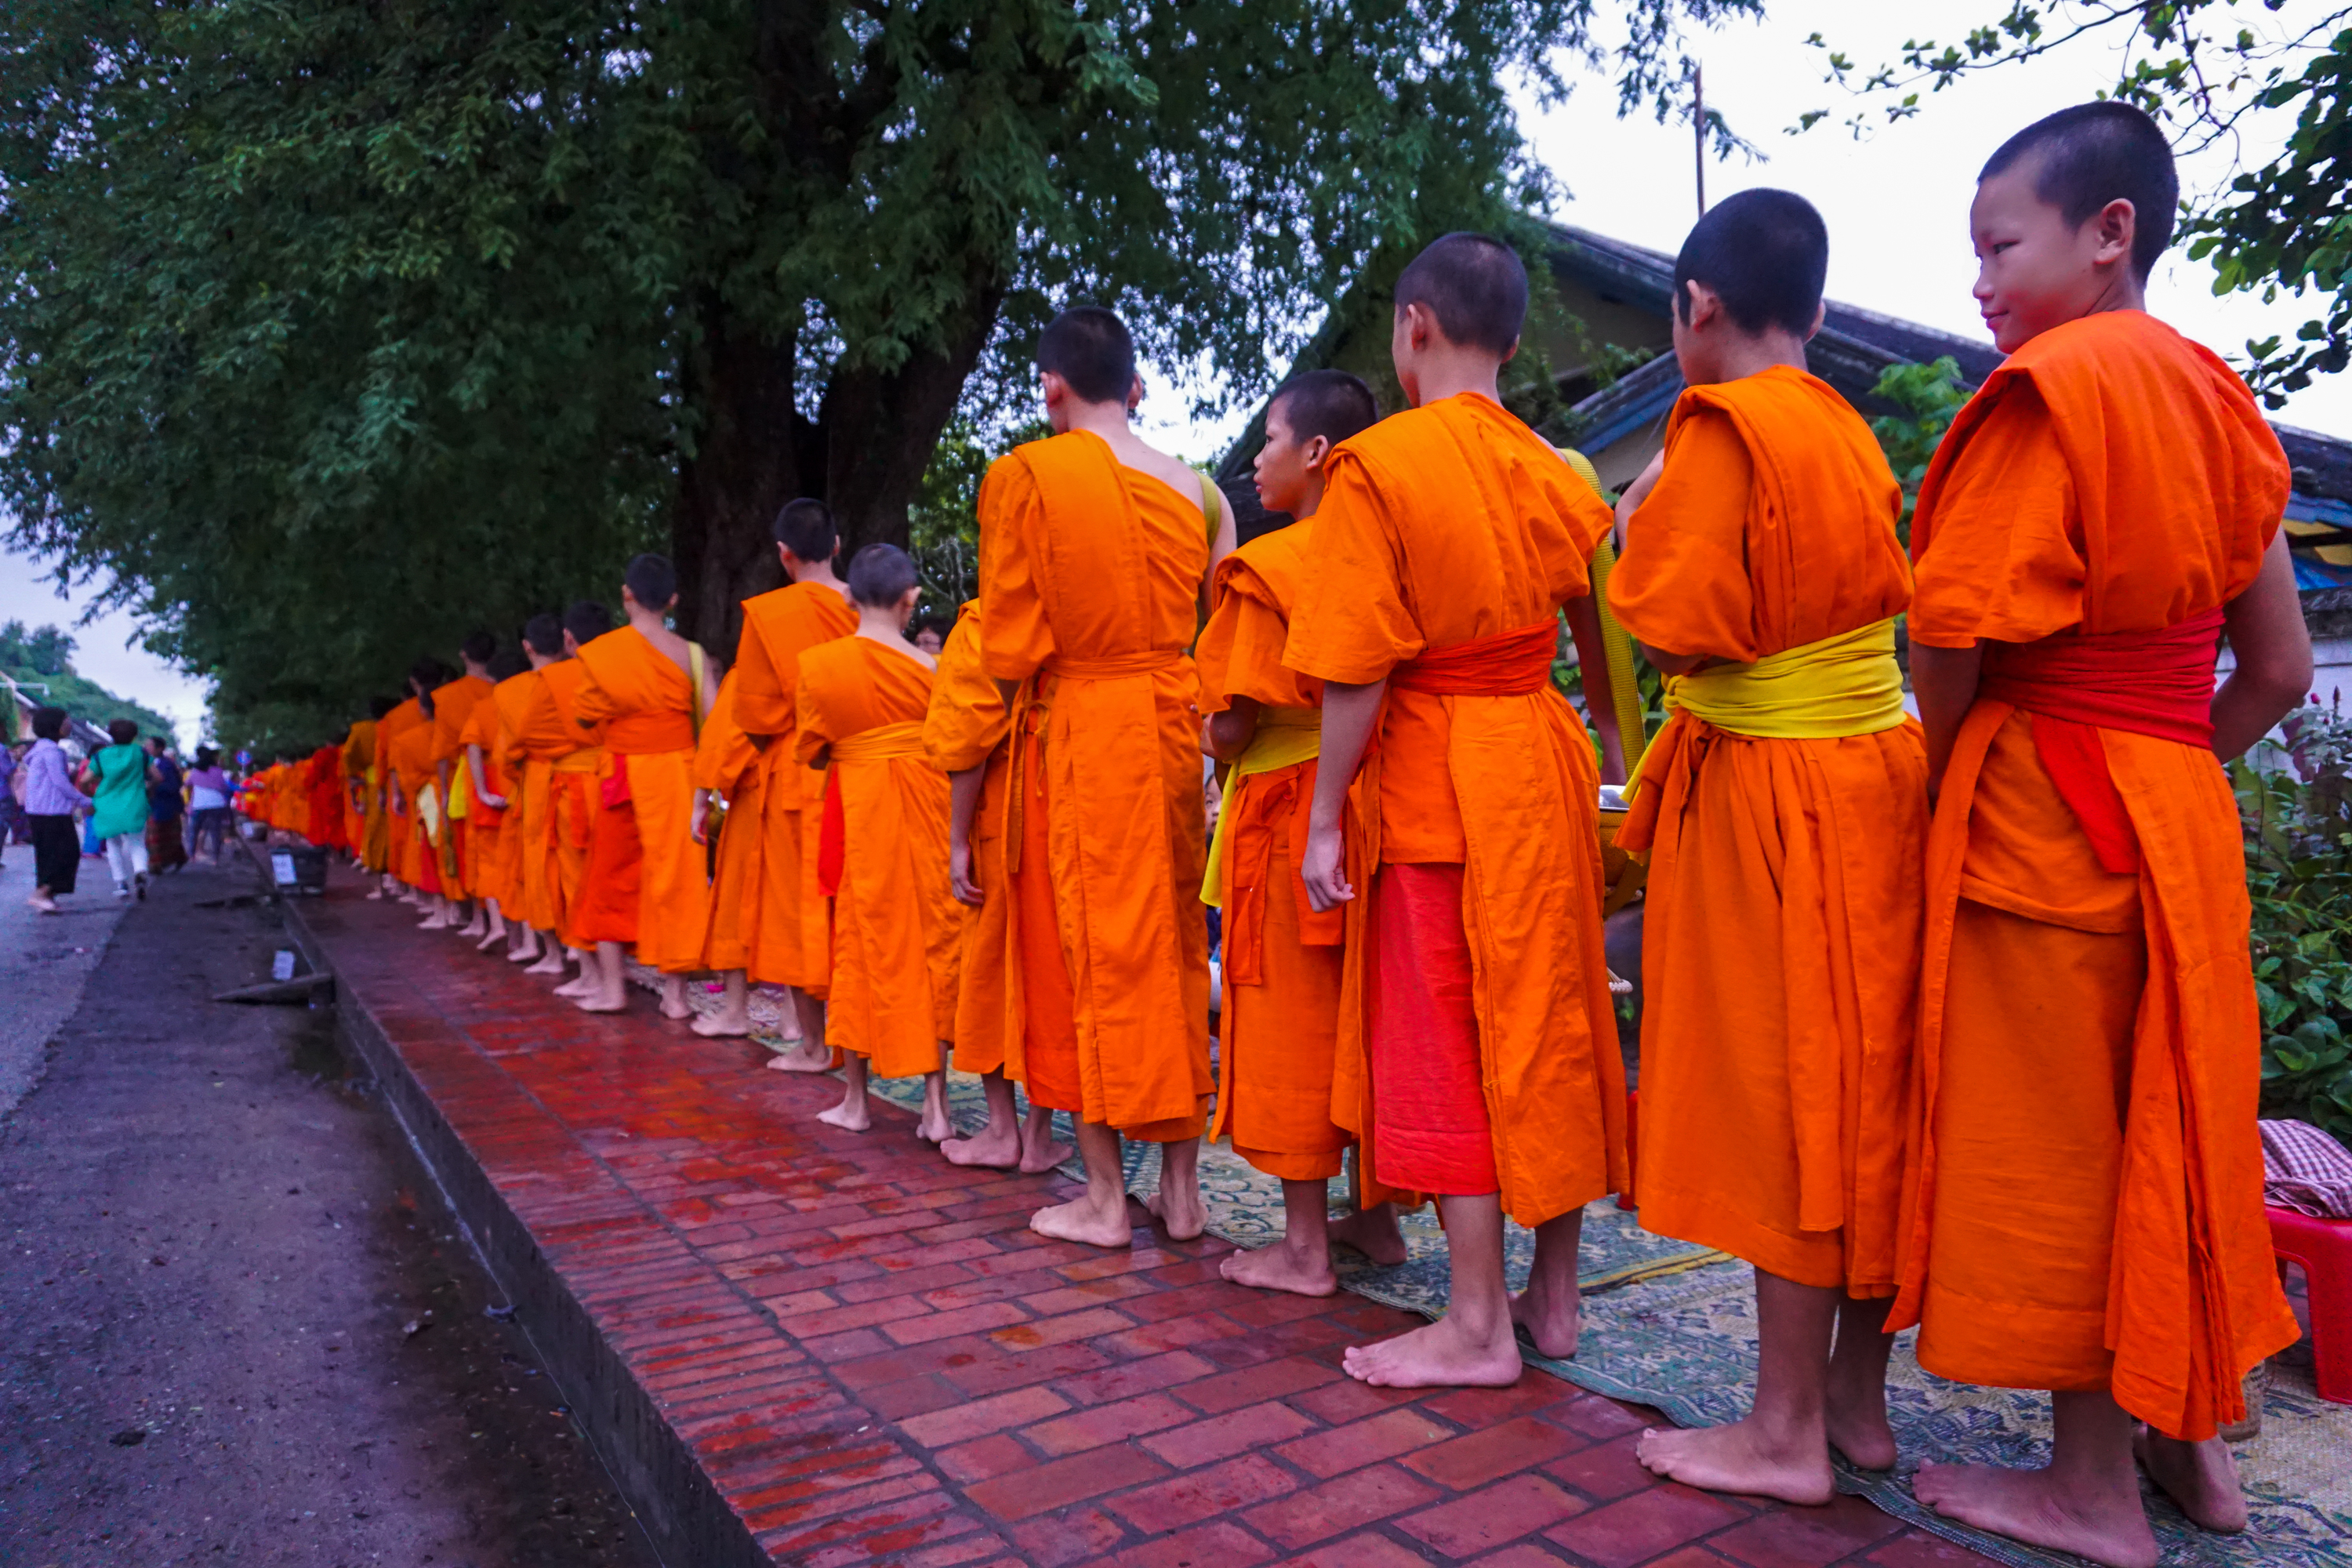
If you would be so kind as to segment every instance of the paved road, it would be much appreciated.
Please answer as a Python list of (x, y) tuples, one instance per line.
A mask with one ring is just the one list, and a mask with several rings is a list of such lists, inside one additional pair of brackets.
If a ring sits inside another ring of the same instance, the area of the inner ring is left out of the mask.
[[(347, 1079), (330, 1012), (212, 1004), (213, 993), (267, 977), (283, 930), (267, 901), (202, 910), (195, 903), (259, 887), (257, 874), (238, 867), (183, 872), (117, 919), (103, 880), (81, 914), (31, 925), (2, 915), (0, 1070), (27, 1078), (26, 1039), (58, 1029), (38, 1086), (0, 1123), (0, 1543), (8, 1568), (221, 1564), (330, 1568), (650, 1568), (650, 1552), (518, 1332), (483, 1315), (491, 1291), (369, 1085)], [(11, 852), (0, 899), (19, 908), (24, 870)]]
[(101, 862), (85, 859), (77, 894), (62, 900), (58, 916), (38, 915), (24, 902), (36, 885), (31, 847), (9, 846), (0, 865), (0, 1118), (5, 1118), (37, 1082), (49, 1039), (79, 1006), (89, 974), (95, 969), (126, 905), (112, 896), (110, 881)]

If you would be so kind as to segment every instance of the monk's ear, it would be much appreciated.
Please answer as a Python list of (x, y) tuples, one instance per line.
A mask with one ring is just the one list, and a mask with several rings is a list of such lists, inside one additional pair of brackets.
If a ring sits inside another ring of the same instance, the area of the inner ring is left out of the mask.
[(1304, 467), (1311, 471), (1319, 468), (1332, 445), (1328, 438), (1318, 435), (1309, 438), (1303, 450)]
[(1139, 405), (1144, 395), (1144, 384), (1139, 373), (1132, 379), (1125, 401), (1125, 408), (1131, 416)]
[(1056, 408), (1067, 401), (1071, 394), (1066, 380), (1058, 373), (1051, 371), (1041, 371), (1040, 377), (1043, 400), (1049, 409)]
[(1826, 314), (1826, 301), (1818, 303), (1812, 323), (1804, 335), (1808, 342), (1819, 332), (1825, 321)]
[(1502, 355), (1499, 363), (1508, 363), (1516, 357), (1520, 346), (1520, 339), (1515, 337), (1512, 342)]
[(2110, 265), (2119, 261), (2129, 261), (2135, 247), (2137, 228), (2137, 215), (2134, 204), (2123, 197), (2109, 201), (2090, 221), (2093, 226), (2095, 247), (2093, 256), (2095, 265)]

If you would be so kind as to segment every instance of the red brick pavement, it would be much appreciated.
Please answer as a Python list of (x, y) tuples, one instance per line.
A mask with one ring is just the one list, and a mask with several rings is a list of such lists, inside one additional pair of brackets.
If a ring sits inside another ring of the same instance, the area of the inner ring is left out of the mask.
[(1470, 1560), (1493, 1568), (1981, 1564), (1986, 1561), (1845, 1498), (1820, 1510), (1756, 1505), (1655, 1481), (1631, 1457), (1637, 1431), (1658, 1418), (1531, 1370), (1511, 1390), (1401, 1393), (1354, 1384), (1339, 1369), (1343, 1346), (1417, 1321), (1346, 1293), (1324, 1301), (1245, 1291), (1217, 1276), (1223, 1241), (1179, 1243), (1139, 1226), (1132, 1248), (1111, 1254), (1034, 1236), (1025, 1217), (1071, 1183), (947, 1167), (888, 1106), (867, 1135), (843, 1134), (814, 1121), (835, 1085), (762, 1070), (755, 1047), (696, 1038), (639, 1006), (625, 1018), (592, 1018), (460, 942), (415, 931), (405, 908), (369, 904), (340, 888), (303, 910), (349, 994), (371, 1015), (562, 1280), (761, 1545), (782, 1563), (1250, 1565), (1278, 1562), (1353, 1568)]

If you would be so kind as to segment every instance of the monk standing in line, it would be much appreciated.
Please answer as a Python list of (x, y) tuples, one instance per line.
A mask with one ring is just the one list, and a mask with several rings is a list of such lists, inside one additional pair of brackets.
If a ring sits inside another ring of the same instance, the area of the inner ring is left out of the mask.
[[(1972, 1526), (2125, 1568), (2158, 1558), (2134, 1475), (2134, 1421), (2145, 1422), (2139, 1459), (2191, 1521), (2217, 1531), (2242, 1529), (2248, 1516), (2219, 1426), (2242, 1418), (2242, 1375), (2299, 1335), (2279, 1285), (2262, 1210), (2263, 1160), (2255, 1126), (2260, 1040), (2240, 817), (2222, 766), (2262, 737), (2305, 693), (2313, 667), (2280, 520), (2291, 489), (2287, 460), (2245, 386), (2222, 361), (2145, 312), (2144, 280), (2169, 241), (2179, 187), (2164, 133), (2137, 108), (2105, 101), (2062, 110), (2011, 138), (1984, 166), (1970, 215), (1980, 308), (2006, 359), (1954, 421), (1925, 478), (1914, 524), (1913, 671), (1937, 798), (1928, 851), (1913, 1198), (1891, 1328), (1920, 1323), (1920, 1364), (1959, 1382), (2053, 1390), (2055, 1440), (2046, 1469), (1924, 1465), (1914, 1481), (1921, 1501)], [(2221, 634), (2237, 668), (2213, 689)]]
[(563, 974), (562, 883), (557, 845), (556, 763), (580, 747), (546, 686), (543, 672), (566, 657), (563, 623), (552, 614), (532, 616), (523, 628), (522, 645), (531, 670), (494, 690), (493, 700), (499, 705), (506, 766), (519, 781), (520, 842), (515, 848), (521, 934), (509, 961), (530, 964), (526, 974)]
[(1233, 765), (1222, 801), (1204, 899), (1224, 910), (1220, 1092), (1213, 1138), (1230, 1136), (1235, 1152), (1282, 1184), (1286, 1219), (1283, 1238), (1264, 1248), (1230, 1254), (1221, 1267), (1225, 1278), (1244, 1285), (1323, 1297), (1337, 1290), (1329, 1244), (1336, 1237), (1385, 1264), (1405, 1259), (1393, 1203), (1375, 1194), (1336, 1226), (1328, 1222), (1327, 1189), (1354, 1137), (1332, 1121), (1332, 1085), (1343, 974), (1344, 910), (1309, 911), (1298, 871), (1317, 773), (1321, 683), (1283, 668), (1288, 616), (1312, 560), (1312, 519), (1322, 499), (1325, 463), (1335, 447), (1377, 422), (1378, 405), (1366, 384), (1343, 371), (1318, 369), (1285, 383), (1269, 401), (1254, 479), (1263, 506), (1297, 521), (1241, 545), (1216, 567), (1214, 609), (1198, 644), (1206, 753)]
[[(1445, 1318), (1413, 1332), (1346, 1352), (1349, 1374), (1382, 1386), (1508, 1385), (1520, 1373), (1515, 1319), (1546, 1356), (1571, 1356), (1578, 1331), (1577, 1252), (1584, 1204), (1626, 1185), (1623, 1071), (1602, 951), (1595, 755), (1591, 739), (1549, 679), (1561, 610), (1598, 669), (1601, 629), (1590, 598), (1591, 556), (1612, 521), (1608, 509), (1558, 454), (1500, 405), (1497, 375), (1516, 350), (1528, 297), (1526, 272), (1510, 247), (1484, 235), (1453, 234), (1433, 243), (1399, 275), (1391, 345), (1399, 383), (1412, 406), (1342, 444), (1327, 458), (1311, 573), (1291, 616), (1286, 665), (1324, 682), (1320, 753), (1301, 879), (1317, 913), (1369, 896), (1350, 954), (1334, 1093), (1339, 1120), (1360, 1134), (1371, 1179), (1390, 1188), (1436, 1194), (1446, 1227), (1453, 1291)], [(1536, 1230), (1534, 1272), (1516, 1301), (1506, 1289), (1504, 1215)], [(1343, 812), (1362, 763), (1360, 837), (1351, 858), (1343, 840)]]
[(1695, 226), (1675, 261), (1673, 336), (1684, 382), (1661, 457), (1618, 502), (1629, 540), (1610, 584), (1612, 609), (1668, 679), (1669, 723), (1648, 750), (1617, 847), (1651, 855), (1643, 941), (1643, 1130), (1636, 1184), (1645, 1229), (1738, 1255), (1754, 1266), (1761, 1355), (1752, 1414), (1728, 1426), (1645, 1435), (1638, 1457), (1653, 1471), (1700, 1487), (1825, 1505), (1833, 1494), (1831, 1446), (1867, 1469), (1895, 1462), (1884, 1392), (1913, 1030), (1927, 809), (1923, 742), (1905, 710), (1893, 624), (1909, 600), (1909, 567), (1895, 531), (1902, 494), (1872, 431), (1839, 393), (1807, 372), (1805, 345), (1822, 320), (1828, 235), (1811, 204), (1785, 191), (1748, 190), (1720, 202)]
[(403, 896), (427, 911), (419, 928), (433, 928), (444, 907), (445, 889), (440, 871), (440, 838), (446, 828), (446, 801), (439, 796), (436, 779), (434, 748), (435, 706), (432, 691), (443, 683), (446, 667), (427, 658), (411, 674), (411, 683), (417, 694), (416, 721), (395, 733), (391, 749), (393, 805), (406, 827), (404, 839), (395, 835), (396, 871), (406, 889)]
[(1020, 447), (992, 465), (979, 496), (983, 664), (1013, 712), (1013, 814), (1005, 838), (1019, 983), (1021, 1076), (1034, 1102), (1073, 1113), (1087, 1178), (1085, 1194), (1032, 1217), (1039, 1233), (1105, 1247), (1130, 1243), (1121, 1135), (1161, 1144), (1161, 1184), (1150, 1206), (1177, 1240), (1197, 1237), (1205, 1225), (1196, 1170), (1209, 1091), (1207, 926), (1197, 895), (1206, 854), (1196, 675), (1190, 658), (1211, 564), (1233, 544), (1233, 522), (1213, 482), (1135, 436), (1129, 416), (1141, 392), (1130, 333), (1113, 311), (1081, 306), (1060, 314), (1042, 333), (1037, 358), (1052, 437)]
[(586, 670), (572, 707), (576, 724), (597, 732), (610, 761), (601, 781), (582, 929), (596, 944), (596, 986), (579, 1002), (585, 1012), (620, 1012), (626, 1007), (625, 950), (634, 945), (641, 961), (663, 973), (661, 1012), (674, 1021), (693, 1016), (685, 996), (686, 974), (699, 967), (709, 916), (709, 884), (702, 848), (691, 838), (692, 776), (698, 727), (715, 697), (717, 682), (703, 648), (671, 631), (666, 622), (678, 597), (676, 570), (662, 555), (640, 554), (627, 567), (621, 595), (628, 625), (579, 647), (576, 661)]
[(1007, 1070), (1013, 957), (1008, 946), (1009, 892), (1004, 867), (1003, 839), (1010, 717), (1007, 704), (985, 671), (980, 639), (979, 603), (968, 602), (943, 639), (922, 736), (929, 762), (950, 779), (951, 799), (949, 827), (950, 877), (956, 898), (969, 910), (958, 954), (952, 1066), (981, 1077), (990, 1121), (977, 1134), (942, 1141), (940, 1152), (950, 1163), (1038, 1173), (1063, 1163), (1070, 1151), (1052, 1138), (1052, 1109), (1032, 1101), (1023, 1121)]
[(719, 682), (718, 695), (698, 739), (690, 835), (712, 866), (709, 909), (700, 968), (722, 975), (726, 993), (719, 1010), (694, 1017), (688, 1026), (706, 1037), (747, 1037), (752, 1033), (746, 972), (749, 962), (749, 933), (755, 921), (761, 783), (759, 752), (734, 716), (738, 675), (730, 669)]
[(395, 799), (399, 793), (397, 774), (392, 760), (395, 742), (408, 730), (425, 721), (416, 668), (414, 665), (404, 683), (404, 698), (392, 706), (376, 725), (373, 764), (377, 784), (377, 808), (383, 816), (381, 885), (367, 896), (371, 899), (392, 897), (413, 902), (416, 896), (409, 886), (409, 842), (414, 825), (404, 805)]
[(606, 760), (601, 732), (578, 721), (576, 701), (587, 671), (577, 657), (581, 647), (613, 630), (610, 610), (595, 601), (575, 601), (563, 617), (563, 660), (541, 668), (541, 690), (559, 729), (574, 745), (555, 758), (551, 781), (557, 892), (562, 945), (551, 973), (562, 973), (563, 956), (578, 962), (579, 974), (554, 988), (557, 995), (576, 1000), (595, 991), (598, 979), (594, 942), (581, 931), (594, 825), (599, 814)]
[(832, 565), (839, 540), (833, 514), (821, 501), (803, 498), (781, 508), (772, 530), (788, 584), (746, 600), (737, 662), (736, 718), (761, 752), (758, 910), (749, 931), (749, 980), (788, 987), (802, 1038), (797, 1047), (772, 1058), (767, 1065), (780, 1070), (819, 1072), (831, 1069), (823, 1003), (831, 960), (824, 901), (815, 891), (814, 855), (819, 798), (813, 772), (793, 759), (798, 659), (808, 647), (853, 634), (859, 621)]
[[(445, 821), (439, 865), (446, 898), (426, 929), (462, 929), (462, 934), (479, 938), (486, 925), (478, 891), (466, 878), (472, 784), (461, 770), (465, 758), (465, 735), (477, 705), (489, 695), (493, 685), (487, 666), (496, 652), (496, 640), (488, 631), (477, 629), (460, 644), (463, 672), (434, 691), (434, 734), (432, 751)], [(472, 904), (470, 919), (459, 921), (459, 906)]]
[(376, 730), (382, 720), (396, 704), (390, 699), (377, 696), (369, 702), (370, 718), (354, 722), (344, 743), (342, 763), (345, 781), (345, 809), (350, 833), (350, 848), (354, 863), (366, 871), (380, 873), (383, 868), (382, 843), (383, 814), (380, 787), (374, 766)]
[(925, 1099), (916, 1134), (933, 1144), (950, 1136), (945, 1069), (956, 1005), (955, 963), (965, 911), (951, 894), (948, 862), (949, 780), (925, 758), (921, 735), (935, 664), (903, 635), (921, 594), (913, 561), (897, 546), (874, 543), (851, 562), (846, 585), (860, 619), (856, 634), (811, 647), (800, 657), (794, 753), (804, 766), (824, 770), (818, 889), (833, 900), (834, 953), (825, 1007), (829, 1043), (846, 1054), (845, 1098), (819, 1120), (852, 1131), (870, 1126), (867, 1076), (925, 1078)]
[(499, 702), (500, 691), (530, 672), (520, 654), (508, 650), (495, 654), (486, 668), (494, 684), (488, 700), (477, 703), (461, 737), (461, 759), (469, 791), (465, 879), (478, 901), (483, 931), (476, 949), (484, 952), (503, 942), (512, 950), (507, 910), (520, 905), (512, 873), (519, 863), (511, 852), (520, 834), (520, 820), (508, 816), (515, 785), (505, 767), (504, 712)]

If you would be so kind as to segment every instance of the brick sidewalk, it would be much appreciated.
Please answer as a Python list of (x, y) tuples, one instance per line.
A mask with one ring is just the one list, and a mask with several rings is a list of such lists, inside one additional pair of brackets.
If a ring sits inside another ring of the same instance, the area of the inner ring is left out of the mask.
[[(1176, 1243), (1139, 1226), (1131, 1250), (1111, 1254), (1034, 1237), (1025, 1217), (1072, 1183), (952, 1169), (913, 1138), (908, 1119), (884, 1104), (869, 1134), (843, 1134), (814, 1120), (837, 1085), (766, 1071), (750, 1044), (703, 1040), (659, 1019), (642, 997), (625, 1018), (592, 1018), (451, 937), (415, 932), (407, 907), (365, 903), (339, 872), (333, 895), (299, 907), (353, 1006), (368, 1014), (487, 1183), (602, 1342), (603, 1364), (635, 1378), (719, 1500), (777, 1563), (1250, 1565), (1280, 1561), (1349, 1568), (1473, 1560), (1499, 1568), (1859, 1564), (1906, 1568), (1986, 1562), (1845, 1497), (1822, 1510), (1752, 1505), (1654, 1481), (1631, 1458), (1635, 1436), (1656, 1417), (1530, 1370), (1512, 1390), (1400, 1394), (1354, 1384), (1338, 1368), (1342, 1347), (1420, 1321), (1344, 1293), (1324, 1301), (1246, 1291), (1218, 1278), (1219, 1240)], [(594, 1389), (572, 1394), (624, 1485), (658, 1469), (611, 1450), (640, 1440)], [(655, 1527), (675, 1497), (630, 1497)]]

